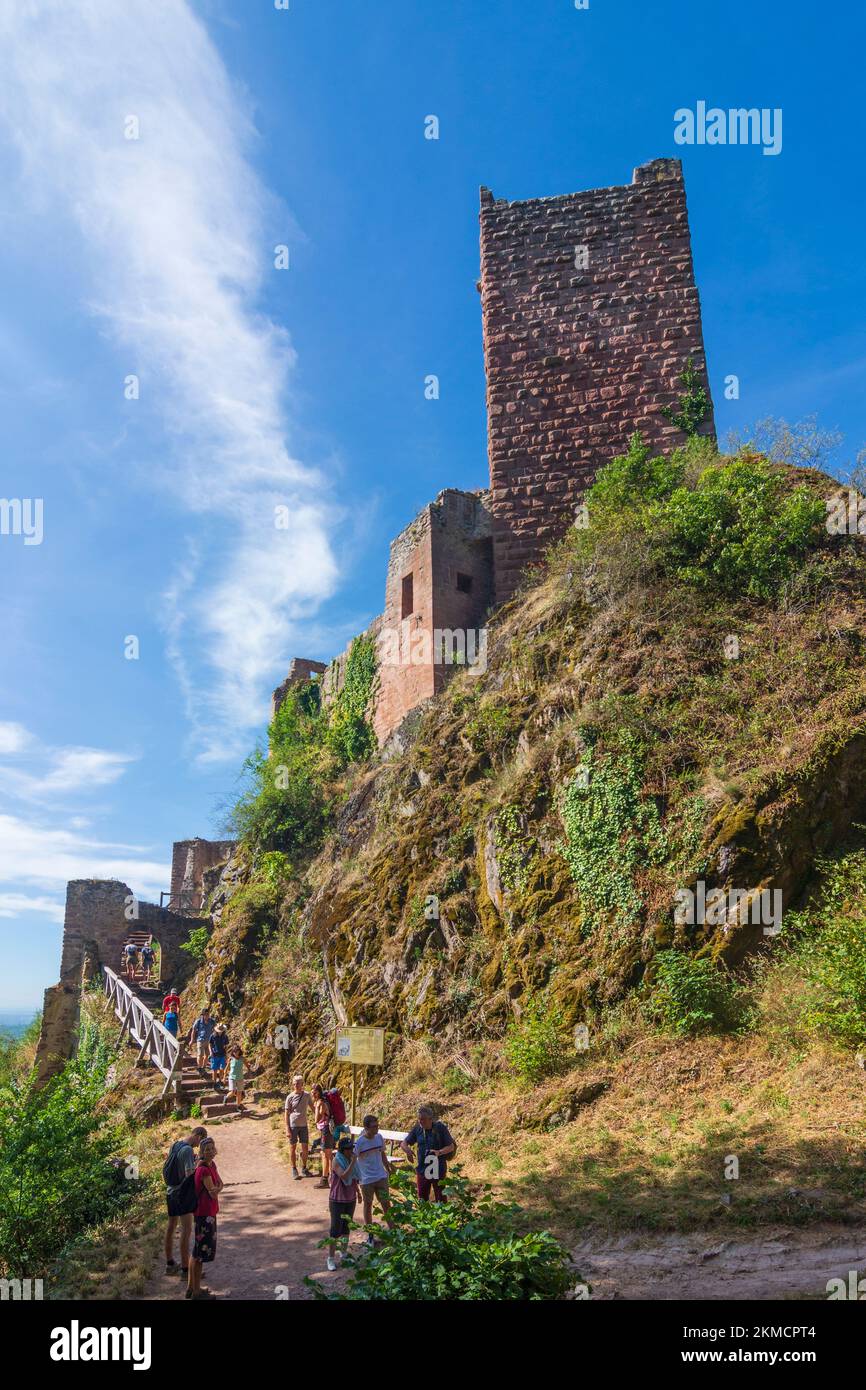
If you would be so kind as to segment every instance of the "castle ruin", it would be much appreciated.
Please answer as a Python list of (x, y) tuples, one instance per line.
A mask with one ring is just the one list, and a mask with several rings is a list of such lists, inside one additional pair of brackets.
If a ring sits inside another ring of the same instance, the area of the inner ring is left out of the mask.
[[(698, 293), (695, 283), (681, 161), (659, 158), (634, 170), (631, 184), (511, 203), (480, 190), (481, 301), (487, 396), (489, 491), (445, 490), (391, 543), (383, 612), (366, 631), (377, 641), (378, 681), (369, 717), (382, 747), (411, 712), (439, 692), (455, 665), (473, 664), (470, 652), (453, 660), (454, 633), (473, 634), (476, 658), (479, 632), (491, 607), (508, 601), (522, 576), (568, 528), (598, 468), (624, 450), (636, 429), (651, 448), (670, 448), (683, 439), (663, 411), (678, 404), (680, 376), (690, 359), (709, 393)], [(323, 669), (321, 664), (294, 659), (287, 678), (274, 694), (274, 712), (291, 685)], [(341, 687), (346, 651), (321, 673), (323, 698), (327, 704)], [(703, 431), (715, 431), (710, 409)]]

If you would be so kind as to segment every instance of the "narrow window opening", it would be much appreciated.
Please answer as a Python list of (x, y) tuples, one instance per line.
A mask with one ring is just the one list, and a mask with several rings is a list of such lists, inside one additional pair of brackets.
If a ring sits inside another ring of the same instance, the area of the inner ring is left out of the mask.
[(410, 573), (402, 578), (401, 611), (401, 618), (404, 619), (410, 617), (414, 610), (413, 581), (413, 574)]
[(456, 578), (456, 586), (458, 591), (464, 593), (470, 593), (472, 589), (472, 577), (468, 575), (458, 572)]

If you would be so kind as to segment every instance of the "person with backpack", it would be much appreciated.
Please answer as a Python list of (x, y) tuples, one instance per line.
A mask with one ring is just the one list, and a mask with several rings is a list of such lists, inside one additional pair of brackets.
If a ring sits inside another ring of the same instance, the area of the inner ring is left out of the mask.
[[(443, 1122), (435, 1119), (431, 1107), (424, 1105), (418, 1109), (418, 1121), (400, 1144), (409, 1161), (416, 1167), (416, 1186), (419, 1199), (428, 1202), (432, 1189), (434, 1201), (443, 1203), (446, 1199), (442, 1187), (447, 1171), (447, 1159), (456, 1153), (456, 1145), (449, 1131)], [(413, 1150), (417, 1146), (417, 1164)]]
[(193, 1025), (189, 1037), (190, 1046), (195, 1041), (196, 1051), (196, 1064), (200, 1070), (204, 1070), (206, 1066), (210, 1039), (216, 1027), (216, 1022), (211, 1016), (206, 1005)]
[[(166, 1185), (166, 1196), (168, 1219), (165, 1237), (166, 1276), (180, 1273), (183, 1278), (189, 1275), (190, 1247), (193, 1225), (193, 1215), (197, 1202), (193, 1177), (196, 1166), (195, 1147), (208, 1136), (205, 1128), (197, 1125), (185, 1139), (178, 1139), (172, 1144), (163, 1167), (163, 1178)], [(173, 1258), (174, 1236), (179, 1222), (180, 1228), (180, 1266)]]
[(138, 947), (136, 943), (129, 941), (125, 948), (126, 971), (127, 978), (134, 980), (138, 961)]
[(326, 1093), (320, 1084), (314, 1084), (311, 1092), (314, 1108), (314, 1114), (321, 1150), (322, 1175), (316, 1186), (322, 1188), (329, 1187), (332, 1156), (335, 1144), (332, 1125), (332, 1110)]
[(217, 1238), (217, 1217), (219, 1210), (218, 1196), (224, 1185), (215, 1164), (216, 1148), (214, 1139), (204, 1138), (199, 1147), (199, 1156), (194, 1175), (194, 1185), (197, 1198), (194, 1221), (194, 1244), (189, 1269), (189, 1280), (185, 1298), (195, 1300), (208, 1300), (215, 1297), (209, 1290), (202, 1290), (203, 1264), (212, 1262), (215, 1258)]
[(155, 953), (152, 945), (148, 941), (142, 948), (141, 953), (143, 972), (143, 982), (148, 986), (155, 959)]

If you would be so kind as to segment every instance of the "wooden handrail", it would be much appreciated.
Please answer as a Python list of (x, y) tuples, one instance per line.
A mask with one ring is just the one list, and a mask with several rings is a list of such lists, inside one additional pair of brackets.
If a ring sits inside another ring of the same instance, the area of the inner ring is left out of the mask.
[(138, 1061), (145, 1057), (167, 1078), (162, 1094), (166, 1094), (173, 1081), (178, 1087), (184, 1052), (184, 1043), (169, 1032), (159, 1020), (153, 1016), (145, 1004), (111, 968), (103, 966), (105, 993), (122, 1025), (119, 1040), (127, 1034), (140, 1046)]

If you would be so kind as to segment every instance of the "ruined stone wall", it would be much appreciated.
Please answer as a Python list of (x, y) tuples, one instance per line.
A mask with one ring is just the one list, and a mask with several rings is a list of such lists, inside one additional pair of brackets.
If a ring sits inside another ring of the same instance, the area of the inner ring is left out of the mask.
[(391, 544), (387, 575), (385, 605), (377, 639), (378, 689), (372, 723), (381, 746), (412, 710), (442, 689), (455, 668), (442, 660), (435, 634), (446, 630), (461, 633), (480, 628), (492, 600), (493, 582), (490, 518), (486, 506), (486, 494), (446, 488)]
[(79, 1015), (82, 980), (92, 978), (104, 964), (120, 974), (122, 949), (131, 933), (150, 933), (159, 944), (161, 952), (161, 979), (167, 985), (189, 961), (181, 947), (198, 920), (136, 899), (126, 884), (111, 880), (77, 880), (68, 882), (59, 984), (45, 991), (42, 1028), (37, 1051), (37, 1084), (41, 1084), (60, 1069), (73, 1052)]
[(315, 676), (323, 675), (328, 669), (327, 664), (313, 660), (295, 657), (290, 661), (287, 678), (272, 692), (271, 719), (275, 716), (281, 705), (289, 689), (296, 685), (306, 683)]
[[(432, 629), (432, 588), (431, 509), (428, 504), (391, 544), (386, 579), (385, 603), (377, 645), (378, 667), (378, 686), (373, 721), (374, 729), (380, 746), (410, 710), (434, 694), (433, 660), (412, 660), (413, 644), (426, 627)], [(424, 654), (417, 644), (414, 649), (419, 658)]]
[[(431, 510), (432, 594), (433, 631), (459, 633), (470, 655), (478, 650), (479, 635), (494, 600), (494, 580), (490, 513), (488, 509), (489, 494), (446, 490), (439, 497)], [(443, 688), (453, 671), (453, 667), (439, 660), (434, 667), (434, 685), (437, 693)]]
[(651, 445), (670, 447), (682, 438), (660, 413), (664, 405), (675, 405), (681, 388), (676, 380), (690, 356), (707, 383), (699, 301), (694, 279), (684, 184), (679, 160), (660, 159), (635, 169), (632, 184), (512, 203), (481, 191), (481, 283), (488, 414), (488, 438), (497, 603), (509, 598), (523, 568), (566, 530), (585, 489), (600, 466), (625, 448), (636, 428)]
[(236, 846), (234, 841), (212, 841), (197, 838), (173, 843), (170, 893), (170, 904), (172, 911), (181, 914), (198, 914), (204, 905), (203, 877), (206, 871), (226, 860)]

